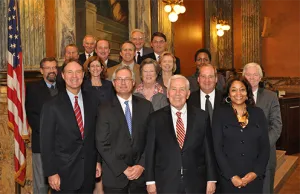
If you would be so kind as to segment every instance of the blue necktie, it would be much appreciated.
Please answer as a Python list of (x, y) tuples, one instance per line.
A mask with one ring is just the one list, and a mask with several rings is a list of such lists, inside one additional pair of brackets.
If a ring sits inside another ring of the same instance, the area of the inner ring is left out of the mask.
[(132, 125), (131, 112), (130, 113), (129, 103), (128, 105), (129, 101), (126, 101), (124, 102), (126, 106), (125, 109), (125, 115), (129, 131), (130, 135), (132, 134)]

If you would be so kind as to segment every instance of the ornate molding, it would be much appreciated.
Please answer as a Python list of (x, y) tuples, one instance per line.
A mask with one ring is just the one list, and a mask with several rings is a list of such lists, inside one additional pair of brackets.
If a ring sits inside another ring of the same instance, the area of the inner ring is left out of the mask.
[(284, 90), (288, 93), (300, 93), (300, 77), (266, 77), (261, 80), (263, 81), (266, 88), (273, 90)]

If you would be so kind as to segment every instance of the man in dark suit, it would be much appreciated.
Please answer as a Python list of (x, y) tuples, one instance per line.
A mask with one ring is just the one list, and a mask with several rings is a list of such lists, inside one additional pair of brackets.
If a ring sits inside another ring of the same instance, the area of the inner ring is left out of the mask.
[(134, 73), (126, 66), (121, 66), (113, 73), (113, 82), (116, 92), (116, 96), (109, 102), (99, 108), (96, 132), (96, 142), (97, 148), (103, 160), (102, 165), (102, 177), (104, 193), (147, 193), (143, 172), (145, 168), (145, 160), (144, 151), (146, 140), (146, 121), (149, 115), (153, 110), (152, 104), (146, 100), (132, 95), (132, 91), (135, 83)]
[(141, 64), (142, 60), (142, 56), (146, 55), (153, 52), (152, 48), (146, 47), (144, 46), (145, 42), (145, 34), (142, 30), (138, 29), (135, 29), (131, 31), (131, 33), (130, 40), (135, 44), (136, 48), (135, 60), (137, 64)]
[(80, 64), (83, 65), (88, 58), (92, 56), (97, 56), (97, 53), (95, 51), (96, 42), (95, 38), (91, 35), (86, 35), (83, 40), (83, 46), (85, 49), (84, 53), (80, 54), (79, 57)]
[(147, 190), (149, 194), (162, 193), (206, 193), (211, 194), (215, 192), (217, 176), (216, 171), (216, 163), (212, 144), (212, 140), (210, 124), (208, 113), (198, 108), (186, 104), (186, 100), (188, 99), (190, 94), (188, 81), (184, 76), (178, 75), (173, 75), (169, 81), (167, 94), (171, 106), (167, 106), (155, 112), (149, 116), (148, 123), (146, 153), (146, 178)]
[[(143, 60), (147, 58), (151, 58), (155, 60), (159, 61), (159, 57), (165, 50), (166, 52), (167, 46), (167, 40), (165, 34), (164, 34), (160, 32), (156, 32), (152, 34), (151, 41), (151, 46), (154, 52), (148, 54), (143, 56), (142, 59)], [(175, 70), (174, 74), (180, 74), (180, 60), (178, 57), (174, 57), (176, 58), (176, 72)]]
[(215, 88), (217, 83), (217, 71), (216, 67), (210, 64), (205, 64), (200, 67), (199, 66), (199, 71), (198, 82), (200, 89), (191, 93), (190, 97), (188, 100), (188, 104), (196, 107), (206, 111), (209, 113), (210, 119), (212, 119), (212, 114), (214, 109), (216, 109), (220, 105), (222, 98), (222, 93), (218, 90)]
[[(204, 48), (197, 50), (194, 57), (194, 59), (196, 68), (196, 72), (191, 76), (188, 77), (189, 82), (191, 87), (190, 88), (191, 92), (193, 92), (199, 90), (198, 78), (199, 74), (199, 68), (203, 65), (207, 64), (211, 64), (211, 55), (210, 51)], [(217, 82), (216, 87), (219, 91), (223, 91), (223, 87), (225, 86), (225, 79), (223, 75), (219, 73), (217, 73)]]
[(81, 91), (81, 86), (84, 74), (82, 66), (76, 61), (71, 60), (64, 65), (62, 71), (62, 75), (66, 85), (65, 90), (60, 90), (58, 95), (52, 100), (44, 104), (41, 115), (41, 152), (44, 172), (44, 176), (48, 177), (48, 181), (53, 193), (92, 193), (95, 185), (95, 176), (100, 177), (100, 163), (96, 163), (98, 154), (95, 145), (95, 132), (97, 109), (97, 105), (93, 98)]
[(44, 79), (31, 83), (27, 83), (26, 88), (26, 94), (25, 105), (28, 122), (32, 130), (31, 140), (32, 144), (32, 158), (33, 180), (33, 193), (35, 194), (40, 193), (44, 194), (48, 193), (49, 186), (45, 180), (44, 173), (42, 168), (42, 164), (40, 150), (40, 116), (43, 104), (53, 98), (57, 93), (56, 83), (57, 69), (57, 60), (53, 57), (41, 59), (40, 66), (40, 71)]
[(260, 65), (256, 63), (249, 63), (244, 66), (243, 70), (243, 74), (251, 85), (254, 98), (257, 107), (260, 107), (263, 111), (265, 115), (268, 122), (270, 149), (270, 155), (265, 175), (263, 189), (263, 193), (274, 193), (274, 181), (276, 166), (276, 142), (279, 138), (281, 134), (282, 130), (282, 122), (281, 117), (280, 106), (277, 95), (273, 92), (269, 90), (263, 88), (259, 88), (259, 83), (263, 75), (262, 69)]
[(108, 57), (110, 53), (110, 45), (108, 41), (106, 40), (98, 40), (96, 44), (96, 47), (95, 52), (96, 52), (98, 57), (100, 57), (106, 66), (108, 68), (112, 67), (119, 64), (119, 63), (115, 61), (108, 58)]

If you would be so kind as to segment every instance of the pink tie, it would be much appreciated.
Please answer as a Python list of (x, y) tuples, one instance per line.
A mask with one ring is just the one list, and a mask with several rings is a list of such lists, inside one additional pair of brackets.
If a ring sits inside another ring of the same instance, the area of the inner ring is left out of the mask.
[(83, 121), (80, 108), (78, 102), (78, 96), (75, 96), (75, 101), (74, 110), (78, 126), (79, 127), (82, 138), (82, 140), (84, 136), (84, 132)]
[(180, 148), (184, 147), (183, 146), (184, 141), (185, 137), (185, 133), (184, 126), (181, 116), (181, 112), (177, 112), (176, 114), (178, 118), (177, 117), (176, 128), (177, 138)]

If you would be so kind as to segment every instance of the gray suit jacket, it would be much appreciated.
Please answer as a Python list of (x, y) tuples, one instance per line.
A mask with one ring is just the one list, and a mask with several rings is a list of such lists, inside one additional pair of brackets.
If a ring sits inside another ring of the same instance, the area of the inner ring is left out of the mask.
[[(161, 93), (156, 93), (158, 94), (153, 95), (151, 103), (152, 103), (154, 111), (158, 110), (168, 105), (169, 105), (166, 95), (165, 95)], [(133, 95), (138, 96), (138, 97), (146, 99), (143, 95), (143, 94), (135, 92), (134, 94), (133, 92)]]
[(261, 108), (263, 111), (266, 117), (268, 124), (268, 132), (270, 144), (270, 156), (267, 168), (270, 169), (275, 169), (276, 167), (276, 142), (279, 138), (281, 134), (282, 128), (282, 124), (280, 106), (278, 98), (276, 94), (277, 93), (272, 92), (272, 91), (261, 88), (258, 89), (256, 106)]

